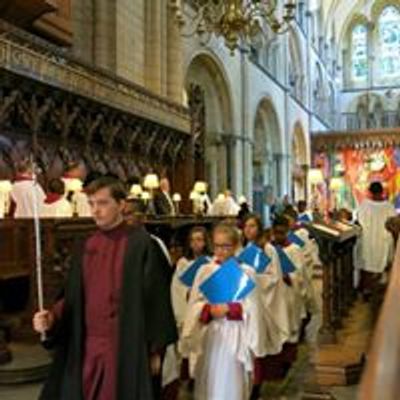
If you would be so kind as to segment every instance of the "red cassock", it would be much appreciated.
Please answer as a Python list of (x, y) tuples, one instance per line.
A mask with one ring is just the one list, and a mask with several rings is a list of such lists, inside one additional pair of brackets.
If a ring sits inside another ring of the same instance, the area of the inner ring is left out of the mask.
[(157, 243), (141, 228), (132, 228), (122, 225), (109, 232), (99, 231), (89, 237), (75, 254), (69, 274), (64, 297), (54, 308), (56, 322), (54, 330), (50, 332), (51, 346), (55, 347), (55, 355), (48, 379), (40, 396), (42, 400), (155, 400), (157, 395), (153, 392), (149, 366), (149, 355), (163, 351), (166, 346), (176, 340), (176, 329), (170, 299), (170, 270), (168, 261)]
[(83, 268), (83, 281), (85, 297), (84, 305), (85, 325), (86, 334), (83, 353), (83, 388), (85, 400), (106, 400), (115, 399), (116, 377), (116, 356), (118, 349), (118, 326), (117, 321), (119, 298), (122, 280), (123, 264), (127, 242), (127, 237), (124, 227), (108, 232), (98, 232), (87, 241), (85, 248), (85, 254)]

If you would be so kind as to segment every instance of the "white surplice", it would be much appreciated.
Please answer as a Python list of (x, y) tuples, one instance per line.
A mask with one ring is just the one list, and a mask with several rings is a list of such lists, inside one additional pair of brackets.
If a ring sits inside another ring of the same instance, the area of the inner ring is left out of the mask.
[[(293, 284), (290, 286), (283, 282), (280, 288), (279, 296), (284, 296), (286, 300), (287, 312), (287, 326), (281, 326), (289, 335), (287, 342), (294, 343), (298, 342), (301, 327), (302, 319), (306, 317), (306, 313), (305, 300), (307, 288), (305, 283), (304, 260), (303, 254), (301, 248), (297, 245), (293, 243), (283, 247), (281, 247), (295, 268), (295, 271), (288, 274)], [(283, 318), (282, 323), (286, 321)]]
[(293, 232), (298, 238), (304, 242), (304, 246), (300, 247), (303, 254), (303, 258), (304, 264), (303, 273), (305, 288), (305, 293), (306, 309), (311, 313), (318, 313), (318, 301), (313, 285), (313, 280), (314, 268), (319, 265), (322, 265), (319, 256), (319, 249), (317, 244), (315, 240), (310, 238), (308, 231), (304, 228), (294, 230)]
[(263, 357), (266, 353), (265, 345), (262, 337), (265, 330), (261, 314), (262, 310), (257, 287), (241, 302), (243, 312), (241, 321), (234, 321), (224, 318), (211, 320), (207, 325), (200, 321), (201, 312), (208, 302), (198, 287), (216, 271), (221, 266), (212, 262), (202, 267), (197, 274), (190, 296), (189, 305), (183, 327), (181, 340), (183, 353), (191, 358), (191, 372), (195, 379), (195, 400), (248, 400), (251, 388), (251, 374), (253, 370), (253, 364), (254, 357)]
[(82, 191), (78, 191), (80, 192), (75, 192), (72, 199), (76, 206), (76, 210), (78, 217), (84, 218), (88, 218), (92, 217), (91, 209), (89, 203), (88, 197), (86, 193)]
[(374, 201), (366, 198), (361, 204), (357, 212), (357, 219), (361, 226), (362, 230), (359, 245), (360, 246), (356, 265), (359, 269), (374, 273), (382, 273), (385, 269), (392, 258), (394, 245), (392, 236), (385, 228), (385, 223), (387, 219), (396, 215), (395, 207), (387, 201)]
[(289, 336), (286, 328), (288, 324), (287, 321), (287, 301), (280, 288), (282, 275), (277, 254), (274, 248), (271, 244), (266, 244), (264, 250), (265, 254), (271, 259), (270, 263), (263, 272), (257, 273), (253, 267), (244, 265), (245, 270), (249, 273), (258, 285), (260, 301), (263, 309), (262, 316), (264, 320), (265, 332), (264, 341), (265, 343), (266, 355), (272, 355), (280, 353), (284, 344), (287, 340)]
[(14, 215), (15, 218), (34, 218), (34, 203), (36, 199), (37, 208), (39, 216), (41, 208), (46, 196), (42, 188), (39, 183), (35, 184), (33, 180), (26, 180), (14, 181), (10, 195), (12, 199), (15, 203), (16, 207)]
[(73, 211), (71, 203), (64, 197), (61, 197), (60, 199), (52, 203), (44, 203), (41, 208), (40, 216), (43, 218), (69, 218), (73, 216)]

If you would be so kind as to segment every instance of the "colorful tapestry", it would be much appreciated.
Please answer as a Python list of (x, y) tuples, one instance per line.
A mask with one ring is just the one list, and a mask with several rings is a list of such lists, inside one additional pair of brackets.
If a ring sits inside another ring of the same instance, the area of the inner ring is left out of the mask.
[(343, 178), (344, 185), (336, 191), (336, 205), (338, 208), (343, 207), (353, 209), (365, 199), (368, 195), (368, 188), (370, 183), (376, 181), (382, 182), (385, 190), (385, 196), (395, 204), (400, 203), (400, 148), (395, 148), (391, 147), (382, 149), (344, 149), (328, 156), (326, 153), (320, 153), (314, 156), (315, 165), (322, 168), (326, 177), (333, 176), (339, 176)]

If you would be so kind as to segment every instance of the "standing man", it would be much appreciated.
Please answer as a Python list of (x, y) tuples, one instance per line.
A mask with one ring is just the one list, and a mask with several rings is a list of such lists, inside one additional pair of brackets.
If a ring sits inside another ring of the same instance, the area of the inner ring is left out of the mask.
[(155, 193), (154, 202), (155, 211), (157, 215), (163, 215), (170, 216), (175, 215), (175, 207), (170, 194), (170, 184), (168, 178), (165, 177), (160, 180), (160, 190)]
[(379, 182), (372, 182), (369, 187), (370, 198), (365, 199), (360, 206), (357, 212), (357, 219), (362, 228), (362, 232), (357, 247), (357, 253), (356, 260), (357, 266), (361, 271), (361, 276), (360, 289), (367, 300), (391, 259), (393, 252), (393, 239), (391, 235), (385, 228), (386, 221), (391, 217), (397, 215), (394, 206), (385, 199), (383, 193), (383, 185)]
[(114, 178), (102, 177), (91, 183), (87, 189), (92, 214), (98, 228), (84, 243), (75, 255), (65, 291), (65, 297), (50, 310), (40, 311), (33, 318), (34, 329), (51, 337), (56, 347), (54, 362), (47, 382), (40, 397), (43, 400), (154, 400), (159, 397), (154, 384), (160, 375), (162, 354), (166, 346), (178, 339), (170, 299), (170, 270), (167, 259), (158, 245), (141, 227), (130, 227), (125, 224), (123, 217), (126, 193), (122, 184)]

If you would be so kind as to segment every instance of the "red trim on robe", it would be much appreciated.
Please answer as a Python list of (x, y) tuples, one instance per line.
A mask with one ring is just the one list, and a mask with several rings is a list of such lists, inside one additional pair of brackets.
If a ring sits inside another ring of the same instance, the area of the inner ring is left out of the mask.
[(48, 193), (46, 198), (44, 202), (46, 204), (52, 204), (61, 199), (62, 197), (63, 196), (57, 193)]
[(211, 305), (209, 304), (205, 304), (201, 312), (200, 317), (200, 322), (207, 324), (212, 320), (211, 309)]
[(281, 244), (278, 244), (274, 241), (271, 243), (275, 246), (279, 246), (283, 248), (288, 247), (294, 243), (290, 242), (288, 238), (286, 238), (285, 243)]
[(235, 321), (239, 321), (243, 320), (243, 313), (242, 304), (240, 303), (229, 303), (228, 306), (229, 310), (227, 314), (227, 319), (230, 320)]
[(28, 181), (32, 181), (33, 179), (32, 175), (28, 174), (17, 174), (15, 177), (13, 182)]

